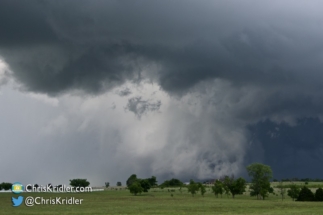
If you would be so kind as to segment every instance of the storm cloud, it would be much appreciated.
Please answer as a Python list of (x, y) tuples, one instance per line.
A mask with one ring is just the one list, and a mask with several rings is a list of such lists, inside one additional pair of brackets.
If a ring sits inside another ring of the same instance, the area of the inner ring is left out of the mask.
[[(308, 138), (308, 143), (299, 145), (295, 138), (299, 133), (306, 133), (312, 125), (316, 134), (321, 132), (323, 112), (323, 72), (323, 16), (320, 9), (323, 5), (320, 1), (207, 1), (98, 1), (0, 1), (0, 43), (0, 83), (7, 94), (17, 98), (25, 94), (29, 99), (41, 101), (49, 105), (44, 111), (54, 115), (38, 116), (51, 122), (46, 126), (41, 123), (36, 125), (43, 128), (38, 141), (48, 135), (48, 147), (56, 149), (66, 147), (66, 155), (62, 155), (63, 159), (82, 160), (86, 151), (97, 157), (89, 166), (91, 173), (119, 180), (110, 173), (96, 173), (95, 165), (112, 170), (120, 167), (120, 177), (126, 178), (132, 168), (142, 175), (156, 174), (162, 178), (178, 177), (184, 180), (218, 177), (222, 174), (245, 174), (244, 166), (253, 161), (265, 162), (272, 166), (279, 177), (307, 174), (303, 177), (323, 177), (321, 173), (311, 173), (307, 167), (321, 161), (322, 148), (319, 135)], [(281, 166), (304, 154), (304, 163), (298, 165), (298, 172), (290, 171), (283, 176)], [(284, 132), (283, 139), (268, 137), (267, 129), (272, 131), (276, 128)], [(8, 80), (12, 81), (17, 92), (8, 90)], [(4, 113), (15, 114), (14, 110), (10, 110), (9, 106), (3, 107)], [(281, 146), (273, 160), (271, 156), (277, 145)], [(123, 164), (112, 164), (104, 167), (103, 163), (115, 161)], [(135, 166), (126, 166), (125, 157)], [(96, 156), (104, 152), (112, 158), (107, 160), (104, 155)], [(69, 150), (79, 144), (77, 153)], [(289, 148), (293, 148), (295, 153), (286, 155)], [(129, 155), (126, 147), (133, 149), (133, 153)], [(75, 168), (75, 172), (82, 172), (81, 168)], [(97, 176), (96, 183), (103, 183)], [(82, 130), (84, 137), (77, 134)], [(36, 147), (29, 141), (30, 147)], [(61, 144), (55, 143), (58, 138)], [(72, 162), (71, 167), (77, 164)]]
[(321, 29), (323, 18), (320, 12), (312, 6), (318, 3), (307, 4), (303, 3), (292, 4), (288, 1), (281, 2), (275, 1), (258, 3), (251, 1), (224, 3), (219, 1), (177, 1), (150, 2), (144, 1), (129, 2), (75, 1), (54, 2), (46, 1), (34, 1), (20, 5), (15, 1), (2, 1), (1, 12), (1, 28), (6, 29), (0, 36), (1, 46), (1, 54), (14, 71), (15, 77), (29, 90), (53, 94), (75, 89), (80, 89), (90, 92), (97, 92), (115, 87), (127, 80), (150, 78), (159, 83), (164, 90), (174, 93), (179, 92), (183, 93), (200, 81), (212, 78), (223, 78), (240, 84), (275, 85), (301, 85), (314, 88), (321, 86), (317, 78), (321, 78), (322, 54)]

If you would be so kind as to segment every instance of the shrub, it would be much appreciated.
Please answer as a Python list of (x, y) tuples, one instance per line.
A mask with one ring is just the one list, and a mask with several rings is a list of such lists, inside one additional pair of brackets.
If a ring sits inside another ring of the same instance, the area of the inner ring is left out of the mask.
[(132, 183), (128, 188), (129, 188), (130, 192), (131, 193), (135, 195), (137, 195), (139, 192), (139, 194), (143, 192), (143, 189), (138, 181), (136, 181)]
[(318, 188), (315, 193), (315, 200), (318, 201), (323, 201), (323, 189), (322, 188)]
[(178, 179), (172, 178), (171, 180), (167, 180), (163, 182), (160, 186), (163, 187), (181, 187), (183, 186), (183, 182), (182, 182)]
[(297, 201), (314, 201), (315, 197), (314, 199), (314, 195), (313, 193), (310, 189), (305, 186), (301, 189), (301, 190), (297, 199)]
[(1, 189), (6, 190), (10, 190), (12, 187), (12, 183), (6, 182), (4, 182), (0, 185)]
[(71, 180), (70, 181), (70, 185), (74, 187), (85, 187), (89, 186), (90, 182), (87, 181), (87, 179), (73, 179)]

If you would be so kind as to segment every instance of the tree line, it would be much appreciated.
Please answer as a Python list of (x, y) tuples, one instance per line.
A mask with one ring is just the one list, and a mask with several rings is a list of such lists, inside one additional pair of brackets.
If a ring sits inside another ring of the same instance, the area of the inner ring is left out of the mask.
[[(206, 186), (202, 183), (191, 180), (188, 185), (186, 185), (178, 179), (172, 178), (171, 180), (167, 180), (158, 186), (157, 181), (155, 176), (144, 179), (137, 178), (136, 174), (132, 174), (127, 181), (127, 186), (131, 193), (135, 195), (146, 192), (152, 187), (159, 187), (162, 189), (166, 187), (180, 187), (180, 189), (185, 186), (192, 196), (200, 192), (203, 197), (206, 192)], [(249, 183), (249, 187), (250, 195), (263, 200), (268, 197), (270, 193), (274, 195), (274, 188), (272, 187), (270, 182), (273, 176), (273, 173), (270, 166), (259, 163), (253, 163), (246, 167), (247, 172), (251, 179), (251, 183)], [(214, 181), (212, 188), (212, 192), (218, 197), (224, 195), (231, 195), (233, 199), (237, 195), (243, 194), (246, 190), (247, 184), (246, 180), (242, 177), (236, 178), (232, 174), (231, 176), (225, 175)], [(309, 188), (305, 186), (301, 189), (297, 186), (291, 186), (288, 190), (281, 184), (284, 182), (280, 182), (280, 186), (277, 186), (278, 192), (282, 197), (282, 201), (286, 193), (294, 200), (301, 201), (323, 201), (323, 188), (318, 188), (314, 194)]]
[[(299, 178), (295, 177), (293, 178), (285, 178), (281, 179), (281, 181), (286, 182), (300, 181), (301, 182), (323, 182), (323, 179), (315, 178), (317, 179), (311, 178)], [(275, 179), (273, 179), (273, 182), (279, 182), (279, 180)]]
[(321, 187), (316, 190), (314, 194), (307, 186), (303, 186), (302, 189), (295, 185), (291, 185), (290, 189), (288, 191), (288, 196), (290, 196), (293, 200), (298, 201), (323, 201), (323, 190)]

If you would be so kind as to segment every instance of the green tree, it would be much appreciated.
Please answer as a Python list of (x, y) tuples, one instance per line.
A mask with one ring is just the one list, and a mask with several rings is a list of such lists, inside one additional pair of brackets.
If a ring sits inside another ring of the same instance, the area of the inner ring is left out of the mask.
[(157, 181), (155, 176), (150, 177), (152, 178), (143, 179), (137, 178), (136, 174), (132, 174), (128, 179), (126, 182), (127, 186), (130, 187), (133, 183), (138, 182), (143, 190), (141, 191), (145, 192), (149, 192), (148, 191), (152, 186), (156, 186), (157, 185)]
[(138, 181), (140, 185), (143, 189), (143, 192), (148, 192), (148, 191), (151, 187), (151, 186), (148, 179), (140, 179), (136, 180)]
[(293, 183), (290, 187), (290, 188), (287, 192), (288, 196), (289, 196), (294, 200), (298, 198), (300, 191), (299, 187), (294, 184)]
[(315, 200), (318, 201), (323, 201), (323, 189), (322, 188), (318, 188), (315, 193)]
[(233, 174), (231, 177), (227, 176), (222, 177), (220, 180), (222, 181), (224, 188), (224, 189), (227, 193), (231, 193), (233, 199), (237, 194), (243, 194), (244, 191), (245, 193), (246, 183), (245, 179), (241, 178), (241, 177), (235, 180)]
[(229, 189), (231, 193), (233, 198), (235, 197), (235, 195), (242, 194), (243, 194), (244, 191), (245, 193), (246, 183), (245, 179), (244, 179), (240, 177), (241, 178), (239, 178), (235, 180), (234, 179), (229, 188)]
[(182, 182), (178, 179), (172, 178), (171, 180), (167, 180), (163, 182), (160, 186), (161, 187), (179, 187), (183, 186), (183, 182)]
[(314, 201), (314, 196), (313, 192), (307, 187), (305, 186), (304, 185), (299, 193), (298, 198), (297, 196), (297, 201)]
[(223, 186), (224, 192), (227, 196), (228, 198), (230, 194), (230, 192), (229, 187), (225, 185)]
[[(230, 195), (230, 191), (229, 187), (232, 179), (231, 180), (229, 176), (224, 176), (220, 178), (221, 181), (223, 185), (224, 193), (228, 196)], [(231, 178), (233, 177), (232, 175)]]
[(151, 187), (157, 186), (158, 185), (157, 182), (158, 184), (156, 177), (154, 176), (150, 177), (152, 178), (147, 178), (147, 179), (149, 182)]
[(132, 182), (133, 184), (136, 180), (137, 182), (137, 178), (136, 174), (132, 174), (127, 180), (126, 182), (127, 186), (128, 187), (132, 185)]
[(192, 195), (193, 197), (199, 189), (199, 185), (196, 183), (195, 183), (191, 178), (190, 183), (187, 188), (188, 188), (188, 193), (189, 191)]
[(219, 193), (221, 196), (222, 198), (223, 189), (224, 191), (223, 186), (224, 186), (222, 182), (220, 180), (216, 180), (214, 183), (214, 186), (212, 187), (212, 191), (218, 198)]
[(109, 182), (105, 182), (105, 187), (108, 188), (110, 184)]
[(269, 192), (273, 192), (273, 190), (270, 186), (270, 180), (272, 177), (272, 172), (271, 167), (260, 163), (254, 163), (246, 167), (249, 175), (252, 179), (250, 187), (251, 192), (250, 193), (251, 196), (257, 196), (257, 199), (261, 196), (263, 200), (267, 197)]
[(131, 193), (135, 195), (139, 194), (137, 193), (141, 194), (143, 191), (143, 189), (140, 184), (139, 181), (136, 181), (132, 183), (131, 184), (128, 188), (129, 188), (130, 192)]
[(116, 186), (122, 186), (122, 183), (121, 182), (117, 182)]
[(71, 179), (70, 181), (70, 185), (74, 187), (86, 187), (90, 185), (90, 182), (86, 180), (88, 179)]
[(204, 186), (202, 183), (198, 183), (199, 189), (200, 191), (202, 196), (204, 197), (204, 195), (206, 192), (205, 184)]

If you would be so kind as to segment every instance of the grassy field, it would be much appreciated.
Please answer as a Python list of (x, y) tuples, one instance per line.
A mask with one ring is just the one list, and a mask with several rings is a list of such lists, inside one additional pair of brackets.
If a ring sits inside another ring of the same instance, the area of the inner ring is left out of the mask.
[(177, 188), (174, 192), (170, 192), (166, 189), (151, 189), (150, 192), (137, 196), (131, 195), (128, 190), (110, 190), (98, 192), (70, 194), (64, 193), (22, 193), (24, 197), (30, 196), (48, 198), (63, 197), (61, 198), (72, 197), (84, 199), (82, 205), (37, 205), (32, 207), (28, 207), (24, 205), (17, 207), (13, 207), (11, 201), (11, 197), (16, 195), (9, 193), (0, 193), (0, 214), (117, 214), (196, 214), (215, 214), (219, 215), (224, 214), (265, 214), (270, 215), (289, 214), (293, 215), (302, 214), (306, 215), (323, 214), (323, 202), (294, 202), (288, 197), (283, 201), (277, 195), (272, 195), (264, 201), (256, 199), (247, 195), (238, 195), (235, 199), (225, 196), (217, 198), (212, 194), (209, 188), (204, 198), (199, 194), (193, 197), (184, 189), (181, 194)]
[[(313, 191), (314, 191), (318, 188), (320, 187), (323, 188), (323, 182), (308, 182), (307, 184), (304, 182), (283, 182), (283, 187), (288, 188), (290, 188), (291, 185), (296, 185), (297, 187), (302, 188), (303, 186), (307, 186), (309, 188)], [(274, 187), (279, 187), (279, 182), (273, 182), (270, 184)]]

